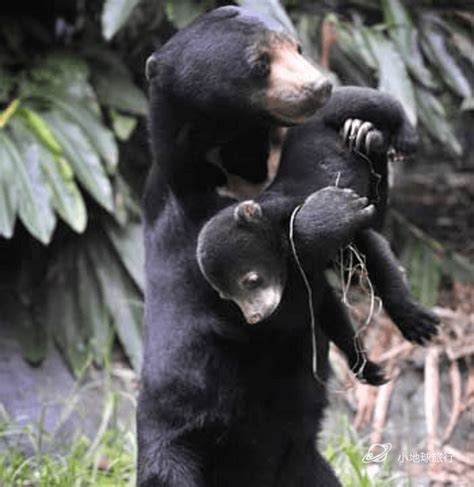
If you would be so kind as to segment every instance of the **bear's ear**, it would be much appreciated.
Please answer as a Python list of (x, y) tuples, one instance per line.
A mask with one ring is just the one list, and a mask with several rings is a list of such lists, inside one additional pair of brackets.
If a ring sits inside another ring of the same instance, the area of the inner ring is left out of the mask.
[(234, 212), (234, 219), (238, 222), (244, 223), (245, 222), (254, 222), (259, 220), (262, 216), (262, 210), (259, 204), (252, 200), (242, 201), (235, 209)]
[(145, 74), (148, 81), (163, 81), (163, 79), (168, 70), (166, 64), (159, 58), (155, 54), (151, 54), (148, 58), (146, 62), (145, 70)]

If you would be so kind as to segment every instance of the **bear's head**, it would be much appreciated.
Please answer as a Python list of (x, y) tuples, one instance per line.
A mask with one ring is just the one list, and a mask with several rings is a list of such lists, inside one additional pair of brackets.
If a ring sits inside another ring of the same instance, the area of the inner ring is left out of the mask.
[(231, 113), (237, 118), (262, 117), (280, 125), (290, 125), (302, 123), (329, 100), (332, 87), (323, 74), (302, 55), (300, 46), (297, 41), (285, 33), (278, 23), (238, 7), (229, 6), (219, 8), (200, 17), (177, 33), (147, 60), (146, 73), (152, 87), (165, 92), (179, 104), (186, 107), (192, 107), (199, 113), (216, 117), (220, 114), (224, 117)]
[(286, 281), (287, 255), (287, 244), (282, 232), (263, 214), (262, 209), (256, 202), (248, 200), (224, 209), (205, 224), (199, 235), (197, 249), (197, 260), (202, 273), (207, 281), (219, 294), (224, 299), (230, 300), (239, 306), (248, 324), (255, 324), (269, 317), (276, 309), (281, 301)]

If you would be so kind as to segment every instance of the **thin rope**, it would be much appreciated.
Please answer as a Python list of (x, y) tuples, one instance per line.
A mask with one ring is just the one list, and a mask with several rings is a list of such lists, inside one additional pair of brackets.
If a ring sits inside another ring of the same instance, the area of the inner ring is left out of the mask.
[(315, 379), (325, 385), (324, 381), (318, 376), (317, 369), (318, 366), (317, 355), (316, 323), (313, 302), (313, 294), (311, 286), (302, 265), (298, 255), (294, 238), (294, 222), (297, 214), (303, 205), (298, 205), (293, 211), (290, 218), (289, 231), (289, 238), (293, 255), (296, 263), (305, 285), (308, 298), (308, 306), (310, 315), (312, 350), (312, 374)]

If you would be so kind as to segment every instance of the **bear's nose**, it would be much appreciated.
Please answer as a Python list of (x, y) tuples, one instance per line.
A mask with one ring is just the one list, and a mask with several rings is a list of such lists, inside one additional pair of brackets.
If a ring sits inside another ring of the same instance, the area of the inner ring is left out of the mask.
[(262, 321), (263, 317), (261, 314), (257, 313), (254, 314), (247, 318), (247, 322), (250, 324), (255, 324), (261, 321)]
[(328, 79), (324, 79), (305, 84), (305, 90), (313, 100), (321, 106), (325, 104), (329, 99), (331, 95), (332, 91), (332, 84)]

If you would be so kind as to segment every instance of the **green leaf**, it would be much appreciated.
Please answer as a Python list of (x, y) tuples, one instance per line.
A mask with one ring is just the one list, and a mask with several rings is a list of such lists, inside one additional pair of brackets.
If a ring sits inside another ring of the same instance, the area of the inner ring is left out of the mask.
[[(81, 57), (68, 52), (59, 51), (51, 53), (33, 63), (31, 68), (27, 71), (26, 75), (21, 76), (18, 89), (20, 98), (28, 103), (30, 109), (37, 110), (43, 110), (45, 100), (41, 100), (41, 95), (44, 91), (46, 96), (60, 97), (72, 99), (99, 119), (101, 112), (95, 93), (89, 81), (90, 75), (90, 70), (86, 61)], [(33, 103), (39, 98), (40, 104)], [(51, 103), (47, 97), (47, 103)]]
[(104, 160), (109, 173), (114, 173), (118, 163), (118, 149), (112, 132), (102, 124), (95, 114), (72, 97), (60, 92), (55, 93), (47, 89), (37, 89), (33, 96), (47, 101), (67, 115), (69, 119), (73, 121), (80, 126), (92, 145), (98, 153)]
[(67, 119), (54, 112), (44, 113), (43, 117), (50, 126), (63, 149), (64, 154), (72, 166), (77, 177), (83, 186), (87, 189), (97, 202), (109, 212), (113, 212), (113, 197), (111, 184), (102, 166), (98, 155), (80, 127)]
[(370, 32), (365, 32), (369, 30), (369, 29), (362, 26), (355, 27), (348, 23), (336, 20), (334, 24), (336, 29), (338, 42), (345, 54), (349, 55), (353, 60), (357, 60), (357, 62), (368, 67), (372, 70), (376, 70), (378, 67), (378, 63), (371, 48), (369, 38)]
[(144, 259), (143, 230), (142, 225), (137, 223), (131, 223), (122, 227), (108, 220), (104, 222), (104, 229), (120, 259), (127, 271), (141, 291), (144, 292)]
[(0, 131), (0, 236), (7, 238), (11, 238), (14, 230), (15, 220), (19, 202), (19, 193), (14, 160), (4, 144), (2, 143), (2, 134)]
[(110, 110), (109, 114), (112, 121), (112, 126), (115, 133), (118, 139), (124, 142), (128, 140), (133, 132), (137, 124), (137, 119), (133, 117), (125, 116), (119, 113), (114, 110)]
[(455, 156), (461, 156), (463, 151), (462, 147), (455, 134), (451, 125), (447, 119), (445, 110), (438, 98), (429, 91), (420, 86), (414, 88), (419, 111), (420, 121), (427, 132), (436, 140), (437, 140)]
[(404, 60), (411, 74), (423, 85), (430, 88), (437, 88), (437, 84), (431, 72), (426, 66), (420, 51), (418, 41), (418, 32), (408, 11), (403, 4), (401, 0), (382, 0), (382, 7), (384, 15), (384, 20), (388, 27), (388, 31), (390, 36)]
[(76, 261), (77, 275), (75, 280), (76, 294), (80, 314), (84, 328), (84, 334), (88, 339), (89, 345), (93, 352), (95, 361), (99, 364), (103, 364), (110, 354), (113, 341), (113, 333), (107, 308), (105, 304), (102, 292), (93, 267), (86, 252), (81, 248), (77, 248)]
[(206, 2), (191, 0), (169, 1), (166, 2), (166, 14), (168, 19), (179, 29), (184, 27), (197, 17), (206, 11)]
[(472, 33), (461, 28), (453, 23), (445, 23), (451, 34), (451, 39), (452, 43), (460, 54), (472, 65), (474, 65), (474, 50), (472, 44)]
[(41, 146), (40, 149), (40, 161), (44, 176), (50, 189), (51, 202), (55, 210), (66, 223), (77, 233), (81, 233), (85, 230), (87, 223), (87, 212), (85, 204), (79, 189), (76, 184), (73, 178), (73, 173), (68, 174), (63, 168), (65, 162), (62, 158), (53, 156)]
[(430, 20), (423, 21), (422, 40), (422, 44), (424, 51), (433, 64), (437, 67), (446, 85), (457, 95), (463, 98), (471, 97), (472, 92), (471, 87), (468, 79), (459, 66), (456, 61), (447, 48), (445, 37), (442, 30), (437, 26), (435, 22)]
[(18, 98), (11, 101), (8, 105), (0, 114), (0, 129), (2, 129), (8, 122), (11, 118), (17, 111), (20, 105), (20, 101)]
[(10, 138), (5, 132), (0, 133), (0, 145), (4, 145), (14, 165), (19, 194), (18, 214), (21, 220), (30, 233), (44, 244), (49, 244), (56, 224), (56, 219), (49, 202), (49, 194), (42, 180), (39, 163), (39, 145), (27, 138), (16, 129), (14, 139)]
[(101, 104), (122, 111), (144, 116), (148, 114), (148, 102), (146, 97), (142, 91), (136, 87), (130, 77), (122, 75), (111, 69), (107, 70), (102, 67), (97, 67), (93, 71), (93, 81), (99, 100)]
[(49, 127), (38, 113), (23, 106), (19, 111), (19, 115), (24, 119), (28, 126), (35, 134), (38, 139), (54, 154), (59, 156), (62, 152), (61, 147), (55, 138), (54, 135)]
[(106, 243), (105, 239), (96, 233), (87, 243), (87, 251), (100, 285), (108, 311), (112, 317), (115, 329), (126, 354), (135, 370), (140, 370), (142, 362), (142, 330), (141, 305), (142, 299), (132, 282), (115, 256), (113, 251)]
[(133, 10), (141, 0), (106, 0), (103, 9), (101, 18), (103, 35), (106, 40), (110, 40), (122, 27), (128, 20)]
[(20, 345), (24, 359), (33, 364), (38, 364), (46, 357), (48, 346), (48, 333), (44, 323), (40, 320), (35, 320), (31, 310), (23, 304), (18, 294), (8, 290), (0, 293), (1, 311), (2, 318), (13, 325), (13, 331), (16, 338)]
[(79, 305), (76, 283), (77, 277), (76, 257), (72, 244), (64, 247), (58, 256), (48, 280), (45, 284), (45, 305), (43, 318), (51, 330), (54, 340), (69, 366), (77, 377), (81, 377), (91, 361), (91, 353), (86, 340), (84, 322)]
[(378, 61), (379, 69), (379, 89), (388, 92), (401, 102), (411, 123), (416, 126), (417, 116), (414, 89), (403, 61), (392, 42), (381, 33), (367, 29), (366, 33), (372, 49)]
[(279, 0), (239, 0), (236, 2), (243, 7), (260, 13), (275, 20), (288, 34), (297, 39), (297, 32), (291, 20)]

